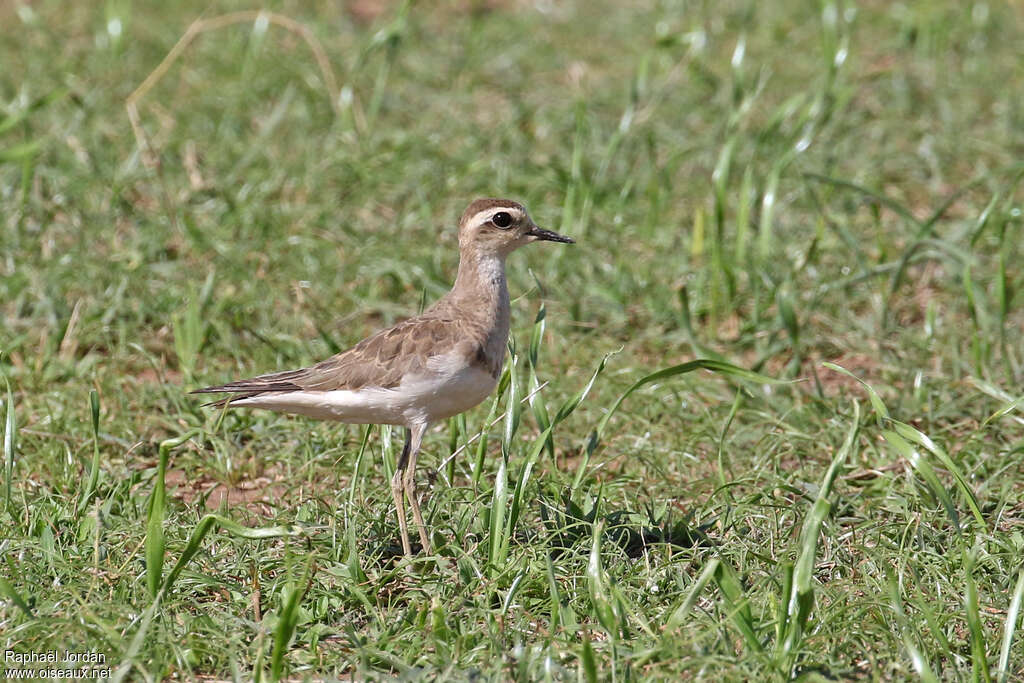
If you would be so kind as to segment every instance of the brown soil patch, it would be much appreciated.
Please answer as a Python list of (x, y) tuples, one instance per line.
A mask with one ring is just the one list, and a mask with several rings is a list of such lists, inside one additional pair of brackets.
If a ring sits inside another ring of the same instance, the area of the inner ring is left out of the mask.
[(178, 370), (166, 367), (162, 368), (162, 373), (158, 375), (157, 371), (151, 366), (147, 365), (133, 375), (134, 379), (140, 383), (146, 384), (161, 383), (168, 383), (178, 385), (182, 383), (184, 377), (182, 373)]
[(252, 514), (264, 517), (271, 515), (275, 506), (287, 493), (289, 486), (284, 474), (268, 472), (266, 476), (259, 476), (252, 479), (240, 481), (233, 485), (218, 481), (208, 477), (190, 478), (183, 470), (173, 469), (166, 472), (165, 481), (169, 495), (188, 504), (193, 504), (200, 500), (205, 500), (205, 509), (213, 511), (222, 507), (243, 508)]
[[(356, 22), (364, 25), (372, 23), (394, 12), (400, 4), (397, 0), (351, 0), (345, 4), (345, 9), (348, 15)], [(458, 0), (441, 3), (432, 11), (450, 15), (467, 14), (477, 14), (492, 11), (509, 9), (515, 4), (514, 0)]]

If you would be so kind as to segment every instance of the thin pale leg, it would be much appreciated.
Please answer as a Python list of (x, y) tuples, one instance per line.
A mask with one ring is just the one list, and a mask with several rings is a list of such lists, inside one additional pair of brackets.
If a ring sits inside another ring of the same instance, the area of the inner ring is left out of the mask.
[(413, 556), (410, 542), (403, 498), (403, 470), (408, 459), (411, 443), (411, 430), (405, 429), (405, 441), (398, 465), (391, 480), (391, 490), (397, 513), (403, 551), (406, 556)]
[(431, 544), (421, 512), (416, 492), (415, 475), (416, 461), (420, 448), (423, 435), (426, 430), (427, 424), (413, 426), (411, 430), (411, 446), (408, 453), (408, 462), (404, 470), (404, 490), (409, 502), (420, 537), (423, 553), (432, 554)]

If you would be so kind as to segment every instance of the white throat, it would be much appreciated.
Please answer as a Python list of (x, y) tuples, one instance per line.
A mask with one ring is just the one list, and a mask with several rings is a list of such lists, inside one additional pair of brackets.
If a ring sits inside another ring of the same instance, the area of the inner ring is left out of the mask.
[(502, 287), (506, 286), (505, 264), (504, 258), (494, 255), (477, 258), (477, 274), (481, 285), (488, 285)]
[(471, 252), (462, 254), (454, 289), (460, 294), (464, 295), (472, 293), (481, 294), (501, 294), (507, 292), (507, 284), (505, 272), (505, 260), (503, 255), (490, 253), (478, 253)]

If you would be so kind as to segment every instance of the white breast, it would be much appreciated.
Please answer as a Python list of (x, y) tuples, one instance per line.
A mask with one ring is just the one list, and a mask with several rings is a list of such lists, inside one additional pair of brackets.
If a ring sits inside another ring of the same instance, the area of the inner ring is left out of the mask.
[(454, 350), (447, 354), (432, 357), (428, 362), (426, 371), (419, 375), (404, 378), (398, 390), (415, 398), (415, 410), (422, 410), (422, 415), (430, 422), (451, 417), (474, 407), (484, 400), (495, 388), (496, 380), (490, 373), (478, 366), (467, 364), (465, 355)]

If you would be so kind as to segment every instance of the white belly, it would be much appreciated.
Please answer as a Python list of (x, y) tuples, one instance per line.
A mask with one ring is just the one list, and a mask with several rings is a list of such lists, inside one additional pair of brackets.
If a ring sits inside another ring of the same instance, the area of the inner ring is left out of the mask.
[(461, 413), (479, 404), (493, 391), (497, 381), (488, 372), (472, 366), (450, 369), (442, 361), (428, 372), (418, 376), (405, 378), (396, 388), (365, 387), (357, 390), (301, 391), (268, 394), (234, 401), (231, 405), (241, 407), (254, 407), (324, 419), (356, 424), (385, 424), (406, 425), (430, 423)]

